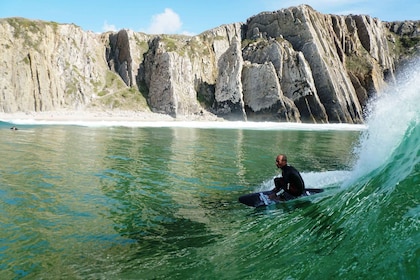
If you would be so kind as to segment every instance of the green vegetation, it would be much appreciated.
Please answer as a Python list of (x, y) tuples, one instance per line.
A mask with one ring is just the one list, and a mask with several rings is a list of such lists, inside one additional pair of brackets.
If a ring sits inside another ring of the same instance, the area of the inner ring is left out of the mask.
[(134, 37), (136, 44), (140, 51), (141, 56), (140, 54), (139, 56), (141, 59), (140, 63), (141, 61), (142, 63), (144, 56), (143, 58), (143, 54), (147, 52), (149, 50), (149, 46), (147, 40), (141, 40), (136, 36), (134, 36)]
[(201, 41), (197, 38), (192, 38), (191, 40), (187, 41), (186, 47), (189, 55), (191, 57), (195, 55), (198, 56), (206, 56), (210, 55), (210, 49), (208, 45)]
[(139, 48), (142, 54), (143, 53), (144, 53), (148, 51), (149, 47), (148, 43), (146, 42), (148, 41), (141, 41), (136, 37), (135, 36), (136, 43)]
[(121, 109), (129, 110), (144, 109), (148, 108), (147, 103), (143, 96), (134, 88), (127, 88), (122, 90), (121, 90), (112, 94), (109, 94), (101, 99), (101, 103), (107, 107), (107, 108), (116, 109), (116, 108)]
[(115, 73), (109, 70), (107, 70), (105, 80), (105, 84), (102, 89), (96, 94), (100, 97), (106, 96), (106, 95), (115, 91), (117, 91), (121, 88), (125, 88), (126, 86), (119, 76)]
[(213, 103), (213, 101), (209, 98), (199, 92), (197, 94), (197, 100), (203, 108), (207, 109), (212, 107)]
[(256, 40), (246, 39), (244, 39), (241, 43), (241, 48), (243, 49), (250, 45), (251, 44), (255, 42), (256, 42)]
[(136, 110), (142, 110), (149, 109), (145, 98), (140, 93), (137, 89), (133, 87), (129, 88), (125, 87), (127, 88), (111, 93), (106, 94), (108, 95), (103, 96), (95, 102), (110, 109)]
[(357, 73), (359, 73), (363, 75), (367, 75), (372, 72), (373, 66), (372, 58), (368, 51), (362, 47), (358, 48), (356, 53), (345, 58), (345, 65), (346, 69), (350, 72)]
[(105, 88), (121, 88), (126, 86), (124, 82), (121, 79), (116, 73), (109, 70), (108, 70), (106, 74)]
[[(269, 44), (268, 40), (267, 40), (263, 38), (258, 38), (254, 39), (244, 39), (241, 43), (242, 50), (251, 44), (257, 43), (259, 44), (263, 44), (263, 46), (267, 46)], [(285, 39), (277, 38), (275, 39), (279, 42), (282, 42), (279, 40), (283, 40)]]
[(58, 27), (58, 23), (54, 22), (49, 22), (29, 20), (24, 18), (7, 18), (6, 21), (13, 27), (14, 31), (14, 39), (21, 39), (25, 42), (22, 43), (26, 46), (39, 51), (39, 45), (43, 38), (42, 33), (44, 33), (46, 26), (50, 26), (56, 34)]
[(25, 64), (29, 65), (30, 64), (30, 60), (29, 60), (28, 56), (25, 56), (22, 60)]
[(191, 37), (179, 35), (165, 35), (160, 37), (161, 42), (163, 43), (166, 51), (169, 52), (175, 52), (181, 56), (188, 56), (191, 60), (195, 57), (201, 57), (210, 55), (210, 47), (208, 42), (202, 40), (202, 37)]
[(406, 35), (400, 36), (394, 33), (390, 32), (387, 35), (393, 38), (387, 41), (391, 51), (392, 49), (397, 57), (412, 56), (416, 51), (416, 47), (420, 45), (420, 37), (411, 37)]
[(360, 73), (364, 75), (368, 74), (372, 71), (373, 67), (368, 56), (364, 56), (352, 55), (353, 56), (348, 56), (345, 61), (346, 67), (348, 71), (356, 73)]
[(414, 37), (402, 36), (400, 40), (403, 47), (408, 49), (417, 46), (420, 42), (420, 37)]
[(98, 96), (100, 97), (104, 96), (110, 92), (103, 90), (98, 92)]
[(95, 100), (92, 106), (99, 107), (104, 107), (108, 109), (137, 110), (143, 110), (148, 109), (146, 98), (137, 88), (133, 87), (128, 87), (122, 80), (120, 76), (114, 72), (108, 70), (106, 74), (106, 78), (105, 83), (102, 89), (97, 94), (99, 98)]
[(90, 79), (90, 83), (92, 84), (94, 88), (94, 92), (98, 92), (99, 89), (97, 88), (99, 88), (101, 84), (100, 81), (95, 81), (94, 79)]
[(34, 21), (22, 18), (8, 18), (7, 21), (14, 29), (14, 34), (15, 38), (19, 38), (21, 36), (26, 32), (38, 33), (41, 32), (40, 25), (39, 23)]
[(169, 52), (176, 52), (178, 49), (178, 43), (175, 39), (168, 36), (163, 36), (162, 39), (162, 41), (165, 45), (166, 51)]
[(205, 82), (201, 86), (197, 93), (197, 99), (200, 104), (202, 107), (207, 109), (211, 108), (215, 100), (214, 96), (214, 92), (215, 90), (214, 85), (211, 85)]
[(396, 46), (397, 54), (401, 56), (409, 56), (414, 54), (415, 52), (415, 47), (420, 45), (420, 37), (415, 37), (403, 36), (401, 37), (397, 37), (396, 44), (395, 43)]
[(147, 99), (149, 95), (149, 90), (147, 86), (144, 81), (141, 81), (138, 85), (140, 94), (142, 94), (145, 99)]
[(70, 84), (67, 84), (66, 88), (66, 92), (64, 92), (68, 95), (73, 95), (77, 93), (77, 89), (78, 81), (75, 79), (74, 78)]

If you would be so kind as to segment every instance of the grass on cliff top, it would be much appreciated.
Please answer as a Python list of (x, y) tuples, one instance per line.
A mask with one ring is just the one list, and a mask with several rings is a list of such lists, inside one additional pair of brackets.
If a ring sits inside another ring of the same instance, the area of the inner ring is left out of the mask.
[(55, 22), (51, 22), (30, 20), (23, 18), (16, 17), (12, 18), (8, 18), (4, 20), (9, 23), (14, 29), (13, 35), (15, 39), (21, 39), (25, 42), (23, 43), (26, 47), (30, 47), (37, 50), (40, 43), (43, 38), (41, 34), (45, 32), (46, 26), (50, 26), (56, 34), (59, 24)]
[(57, 30), (59, 24), (55, 22), (49, 22), (37, 20), (31, 20), (24, 18), (16, 17), (12, 17), (14, 18), (6, 18), (5, 21), (9, 23), (14, 29), (15, 31), (14, 35), (16, 37), (20, 35), (24, 35), (24, 32), (27, 32), (38, 33), (43, 31), (47, 25), (52, 27), (55, 30)]
[[(401, 36), (392, 32), (388, 31), (388, 35), (393, 38), (388, 40), (388, 45), (395, 55), (400, 58), (405, 57), (410, 57), (416, 54), (416, 49), (420, 47), (420, 36), (413, 36), (403, 35)], [(418, 24), (417, 28), (419, 28), (420, 27)]]

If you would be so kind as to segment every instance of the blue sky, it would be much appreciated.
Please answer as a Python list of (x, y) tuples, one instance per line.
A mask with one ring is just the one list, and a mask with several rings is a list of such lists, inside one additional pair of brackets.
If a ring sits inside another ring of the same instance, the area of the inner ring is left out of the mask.
[(214, 0), (210, 1), (196, 0), (128, 0), (120, 2), (113, 0), (0, 0), (0, 18), (13, 17), (20, 17), (65, 23), (74, 23), (83, 29), (99, 33), (111, 30), (129, 29), (150, 34), (183, 34), (194, 35), (223, 24), (238, 22), (245, 22), (249, 17), (264, 11), (273, 11), (304, 3), (308, 4), (321, 13), (342, 15), (351, 14), (364, 14), (379, 18), (383, 21), (408, 20), (420, 20), (420, 0), (414, 0), (273, 0)]

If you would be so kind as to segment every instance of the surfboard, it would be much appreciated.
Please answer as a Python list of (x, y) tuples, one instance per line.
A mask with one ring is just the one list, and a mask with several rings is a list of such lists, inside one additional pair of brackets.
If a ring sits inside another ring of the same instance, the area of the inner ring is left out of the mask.
[[(270, 205), (285, 202), (290, 200), (294, 200), (295, 199), (284, 200), (286, 199), (280, 200), (273, 200), (269, 199), (269, 195), (273, 193), (272, 190), (268, 191), (253, 193), (245, 195), (239, 197), (239, 202), (244, 204), (248, 206), (255, 207), (267, 206)], [(313, 188), (307, 188), (302, 196), (298, 197), (299, 198), (301, 197), (313, 195), (324, 191), (323, 189)]]

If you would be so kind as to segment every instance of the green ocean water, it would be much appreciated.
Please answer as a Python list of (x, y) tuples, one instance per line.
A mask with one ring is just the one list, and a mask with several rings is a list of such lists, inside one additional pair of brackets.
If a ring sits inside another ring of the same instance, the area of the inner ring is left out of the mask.
[[(11, 123), (0, 122), (0, 279), (420, 279), (420, 131), (419, 120), (420, 78), (405, 83), (401, 82), (397, 91), (392, 89), (372, 105), (367, 129), (349, 130), (339, 126), (332, 129), (318, 129), (316, 125), (293, 129), (266, 127), (262, 123), (260, 129), (234, 128), (158, 127), (102, 125), (95, 126), (20, 124), (18, 132), (10, 130)], [(327, 189), (322, 194), (279, 205), (256, 209), (240, 204), (237, 200), (240, 195), (273, 187), (272, 179), (278, 174), (274, 163), (277, 153), (287, 153), (290, 164), (300, 170), (307, 186)]]
[[(99, 277), (114, 278), (149, 279), (170, 276), (176, 278), (203, 278), (238, 277), (245, 274), (251, 264), (259, 263), (264, 255), (274, 253), (273, 248), (259, 249), (263, 240), (271, 242), (281, 241), (283, 228), (275, 228), (296, 214), (274, 209), (266, 213), (245, 207), (237, 202), (238, 196), (266, 186), (277, 173), (274, 163), (276, 153), (287, 150), (294, 164), (310, 176), (336, 181), (340, 179), (341, 173), (331, 174), (330, 170), (345, 170), (350, 168), (352, 147), (359, 137), (360, 132), (263, 131), (232, 129), (164, 128), (126, 128), (122, 127), (100, 128), (69, 126), (22, 126), (19, 131), (11, 131), (6, 127), (0, 131), (1, 141), (1, 237), (2, 279), (26, 277), (33, 278), (95, 278)], [(241, 265), (241, 260), (245, 253), (255, 255)], [(261, 238), (261, 230), (272, 236), (269, 240)]]

